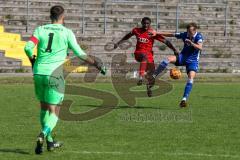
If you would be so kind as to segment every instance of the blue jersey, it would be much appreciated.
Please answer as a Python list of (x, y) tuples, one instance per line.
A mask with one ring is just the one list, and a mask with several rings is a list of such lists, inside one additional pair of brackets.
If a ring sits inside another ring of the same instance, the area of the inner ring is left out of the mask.
[[(185, 42), (186, 39), (190, 39), (190, 38), (187, 33), (188, 32), (184, 32), (176, 34), (176, 38), (181, 39), (182, 39), (184, 43), (184, 47), (181, 52), (180, 54), (182, 54), (182, 58), (184, 59), (186, 63), (198, 62), (199, 60), (200, 50), (195, 48), (194, 47), (189, 45), (186, 43)], [(193, 38), (192, 40), (191, 38), (192, 42), (197, 43), (202, 43), (203, 41), (203, 37), (201, 33), (196, 32), (196, 33)]]

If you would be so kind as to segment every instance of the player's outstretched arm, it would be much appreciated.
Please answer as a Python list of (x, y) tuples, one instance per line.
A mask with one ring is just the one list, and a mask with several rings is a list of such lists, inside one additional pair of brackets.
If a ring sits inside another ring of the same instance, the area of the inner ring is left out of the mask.
[(117, 48), (120, 44), (126, 40), (127, 40), (133, 36), (133, 34), (134, 33), (130, 32), (127, 34), (119, 41), (114, 45), (114, 48)]
[(174, 53), (174, 55), (178, 55), (180, 53), (178, 51), (169, 40), (165, 39), (166, 40), (162, 43), (165, 43)]
[(87, 56), (83, 59), (82, 60), (89, 64), (94, 66), (99, 70), (101, 74), (106, 75), (107, 70), (105, 66), (100, 62), (99, 62), (95, 59), (94, 59), (89, 56)]
[(73, 49), (74, 54), (80, 58), (80, 59), (89, 64), (96, 67), (100, 72), (101, 74), (106, 75), (106, 67), (101, 63), (87, 55), (79, 46), (78, 44), (78, 47), (74, 48)]
[(159, 34), (154, 37), (154, 38), (159, 41), (163, 43), (169, 47), (167, 48), (169, 48), (173, 51), (175, 55), (178, 55), (180, 53), (178, 51), (173, 45), (170, 41), (163, 36)]
[(72, 49), (74, 54), (82, 60), (87, 63), (94, 66), (99, 70), (101, 74), (105, 75), (106, 73), (106, 67), (101, 63), (90, 57), (82, 50), (78, 44), (74, 34), (73, 35), (72, 30), (69, 35), (68, 44), (69, 44), (69, 48)]
[(175, 37), (177, 35), (175, 33), (167, 32), (157, 32), (157, 35), (161, 35), (167, 37)]

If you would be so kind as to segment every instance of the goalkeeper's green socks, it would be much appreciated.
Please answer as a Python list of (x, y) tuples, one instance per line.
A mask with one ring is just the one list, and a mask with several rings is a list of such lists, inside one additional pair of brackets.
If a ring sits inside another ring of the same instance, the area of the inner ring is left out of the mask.
[(48, 118), (45, 124), (44, 123), (44, 127), (43, 127), (42, 131), (45, 137), (48, 135), (50, 135), (53, 129), (56, 125), (57, 124), (58, 118), (55, 113), (50, 113)]
[(51, 133), (49, 133), (46, 138), (47, 138), (48, 143), (49, 142), (53, 142), (54, 141), (51, 135)]
[[(42, 128), (43, 131), (44, 129), (45, 125), (46, 127), (47, 122), (50, 117), (49, 111), (47, 110), (41, 109), (40, 114), (40, 121)], [(52, 142), (53, 142), (53, 139), (51, 135), (51, 132), (45, 132), (46, 134), (45, 133), (47, 140), (47, 141)]]

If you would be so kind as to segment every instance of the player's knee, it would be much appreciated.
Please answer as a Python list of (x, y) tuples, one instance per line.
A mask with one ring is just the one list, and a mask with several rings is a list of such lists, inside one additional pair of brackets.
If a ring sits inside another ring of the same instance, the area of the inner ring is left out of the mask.
[(195, 71), (191, 71), (189, 72), (188, 73), (188, 79), (194, 79), (196, 75), (196, 72)]
[(141, 62), (142, 61), (147, 61), (146, 56), (145, 54), (140, 54), (139, 58)]
[(55, 113), (56, 114), (58, 107), (55, 105), (49, 105), (49, 112), (51, 113)]
[(168, 57), (167, 58), (168, 62), (170, 63), (174, 63), (176, 60), (175, 56), (170, 56)]
[(60, 107), (57, 106), (55, 109), (55, 113), (58, 117), (60, 112)]
[(167, 59), (170, 63), (171, 60), (171, 57), (167, 57)]
[(194, 80), (193, 78), (188, 78), (187, 83), (189, 83), (193, 84)]

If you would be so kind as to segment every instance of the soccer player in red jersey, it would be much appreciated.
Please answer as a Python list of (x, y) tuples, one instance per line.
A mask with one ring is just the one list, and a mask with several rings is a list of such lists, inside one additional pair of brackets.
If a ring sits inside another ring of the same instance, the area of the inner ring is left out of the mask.
[[(141, 22), (142, 26), (141, 28), (133, 28), (133, 30), (124, 36), (120, 41), (115, 44), (114, 48), (117, 48), (120, 44), (126, 40), (127, 40), (133, 36), (136, 36), (137, 40), (136, 49), (134, 53), (135, 59), (138, 62), (140, 62), (139, 75), (139, 80), (137, 84), (138, 85), (142, 85), (145, 72), (150, 73), (150, 74), (154, 72), (155, 68), (153, 54), (152, 48), (153, 49), (154, 40), (157, 40), (165, 44), (176, 53), (178, 52), (171, 43), (171, 42), (166, 39), (162, 35), (158, 34), (157, 35), (155, 30), (151, 28), (151, 19), (148, 17), (144, 17)], [(152, 95), (151, 87), (148, 82), (147, 85), (147, 93), (150, 98)]]

